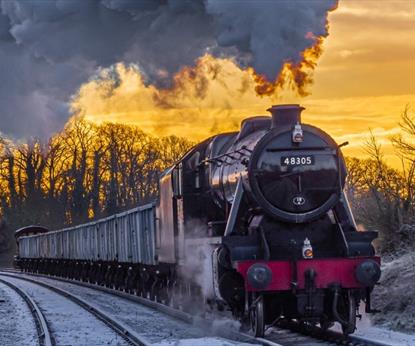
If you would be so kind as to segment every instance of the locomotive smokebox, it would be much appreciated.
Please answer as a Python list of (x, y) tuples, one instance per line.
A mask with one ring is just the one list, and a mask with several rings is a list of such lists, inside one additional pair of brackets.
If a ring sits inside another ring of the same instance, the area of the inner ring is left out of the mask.
[(293, 126), (297, 124), (297, 123), (301, 123), (301, 113), (305, 108), (297, 104), (286, 104), (284, 105), (274, 105), (267, 110), (272, 114), (272, 120), (271, 129), (278, 127), (287, 126)]

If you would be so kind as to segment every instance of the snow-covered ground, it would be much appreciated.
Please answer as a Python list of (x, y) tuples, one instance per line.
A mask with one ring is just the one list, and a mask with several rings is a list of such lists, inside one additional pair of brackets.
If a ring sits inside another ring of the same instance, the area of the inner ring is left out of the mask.
[(216, 337), (204, 337), (202, 338), (197, 338), (185, 339), (178, 341), (174, 342), (170, 341), (162, 341), (158, 343), (154, 344), (154, 346), (253, 346), (252, 344), (240, 343), (231, 341)]
[[(8, 277), (4, 279), (16, 285), (24, 291), (36, 302), (43, 313), (49, 325), (52, 335), (59, 346), (70, 345), (83, 346), (120, 345), (127, 345), (127, 343), (117, 334), (90, 313), (64, 297), (47, 289), (32, 283)], [(7, 317), (3, 319), (6, 324), (9, 319), (16, 319), (20, 318), (22, 314), (16, 315), (16, 312), (22, 310), (25, 304), (22, 300), (21, 302), (15, 300), (11, 306)], [(28, 321), (23, 320), (13, 326), (17, 334), (25, 333), (27, 330), (31, 332), (34, 329)], [(10, 343), (5, 343), (1, 345), (13, 346), (27, 345), (25, 343), (20, 343), (17, 338)], [(25, 314), (31, 319), (29, 311)]]
[(415, 335), (405, 334), (405, 333), (393, 331), (383, 328), (372, 326), (369, 319), (363, 319), (359, 324), (358, 322), (357, 330), (354, 335), (360, 336), (385, 343), (389, 345), (404, 346), (415, 346)]
[(381, 310), (381, 313), (372, 315), (372, 320), (374, 324), (389, 329), (415, 334), (415, 253), (410, 252), (391, 261), (385, 262), (382, 266), (382, 273), (380, 285), (376, 286), (373, 292), (373, 304), (374, 308)]
[[(91, 303), (122, 322), (156, 346), (247, 346), (248, 344), (240, 343), (217, 337), (215, 326), (204, 326), (197, 322), (195, 326), (191, 326), (181, 321), (175, 320), (157, 311), (109, 294), (92, 289), (50, 279), (37, 277), (37, 280), (45, 281), (70, 292)], [(66, 301), (55, 293), (34, 284), (20, 282), (22, 286), (37, 301), (48, 320), (52, 321), (51, 325), (55, 330), (59, 330), (58, 345), (116, 345), (125, 343), (116, 334), (112, 335), (110, 330), (99, 321), (94, 321), (88, 314), (73, 303)], [(10, 346), (17, 345), (36, 345), (36, 331), (32, 318), (24, 301), (8, 287), (0, 284), (0, 299), (5, 299), (0, 304), (0, 345)], [(358, 329), (355, 334), (368, 338), (375, 339), (391, 345), (415, 345), (415, 335), (390, 330), (390, 326), (398, 321), (387, 321), (388, 316), (393, 316), (402, 321), (408, 320), (408, 316), (400, 316), (393, 310), (379, 315), (383, 318), (386, 326), (373, 325), (371, 318), (363, 314), (362, 320), (358, 322)], [(384, 286), (377, 288), (377, 296), (382, 289), (386, 295), (382, 304), (388, 307), (397, 291), (402, 293), (402, 286), (407, 290), (405, 294), (409, 296), (412, 288), (408, 283), (399, 281), (399, 285), (391, 285), (392, 276), (398, 283), (398, 277), (411, 278), (414, 273), (407, 266), (413, 258), (407, 257), (401, 259), (392, 265), (385, 265), (383, 282), (387, 282), (390, 287)], [(237, 331), (239, 326), (235, 321), (224, 318), (216, 323), (216, 327), (227, 328)], [(403, 308), (404, 314), (414, 310), (404, 304)], [(409, 318), (408, 327), (415, 321)], [(375, 307), (382, 308), (377, 300)], [(391, 297), (387, 296), (388, 292), (392, 292)], [(19, 283), (19, 279), (14, 279), (15, 283)], [(375, 322), (380, 319), (375, 315)]]
[[(142, 306), (138, 306), (139, 310), (144, 312), (139, 313), (141, 318), (136, 319), (134, 323), (140, 327), (137, 332), (144, 330), (146, 338), (158, 346), (189, 346), (193, 345), (202, 346), (220, 346), (245, 345), (245, 344), (234, 342), (220, 338), (214, 337), (216, 328), (228, 328), (237, 331), (239, 327), (238, 322), (225, 318), (216, 322), (213, 327), (208, 327), (202, 332), (206, 335), (200, 335), (200, 328), (181, 326), (183, 322), (173, 320), (161, 313)], [(415, 346), (415, 335), (407, 334), (390, 330), (386, 328), (381, 328), (373, 325), (369, 317), (364, 314), (362, 306), (362, 320), (358, 322), (358, 329), (355, 334), (365, 337), (382, 341), (391, 345)], [(124, 318), (123, 322), (128, 325), (129, 321), (128, 311), (132, 312), (134, 309), (129, 301), (103, 293), (98, 293), (94, 290), (65, 283), (59, 282), (61, 287), (79, 295), (89, 301), (95, 296), (96, 301), (101, 302), (100, 308), (106, 308), (110, 311), (114, 311), (113, 305), (115, 304), (119, 307), (114, 309), (120, 314), (116, 315), (121, 319)], [(149, 317), (153, 323), (150, 327), (146, 327)], [(52, 279), (44, 279), (56, 285), (56, 281)], [(167, 333), (165, 328), (159, 328), (164, 325), (172, 333)], [(181, 328), (185, 328), (186, 332), (180, 331)], [(196, 323), (198, 327), (200, 327), (200, 323)]]
[(36, 327), (28, 306), (26, 304), (22, 298), (13, 290), (4, 284), (0, 282), (0, 345), (7, 346), (15, 345), (36, 346), (38, 341)]
[(115, 318), (123, 323), (149, 342), (159, 346), (175, 345), (180, 346), (194, 345), (233, 346), (233, 345), (244, 346), (248, 344), (235, 342), (225, 339), (215, 337), (218, 329), (224, 325), (228, 328), (234, 328), (238, 331), (238, 325), (225, 320), (221, 322), (221, 326), (216, 325), (212, 327), (197, 323), (193, 326), (142, 305), (133, 303), (123, 298), (89, 288), (69, 283), (41, 277), (37, 277), (34, 279), (52, 284), (56, 287), (61, 288), (87, 301), (100, 309), (107, 314)]

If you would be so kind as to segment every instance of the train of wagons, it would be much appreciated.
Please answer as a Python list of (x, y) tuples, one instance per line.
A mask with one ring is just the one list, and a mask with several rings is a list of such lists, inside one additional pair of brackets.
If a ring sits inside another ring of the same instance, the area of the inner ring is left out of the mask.
[(319, 128), (301, 122), (302, 107), (298, 105), (277, 105), (268, 109), (272, 116), (258, 116), (245, 119), (239, 131), (216, 135), (196, 145), (177, 163), (161, 175), (159, 199), (153, 203), (89, 223), (54, 231), (38, 226), (29, 226), (15, 232), (18, 245), (16, 265), (24, 271), (43, 273), (87, 281), (128, 291), (174, 305), (202, 298), (210, 307), (229, 310), (258, 336), (263, 336), (266, 326), (283, 319), (315, 324), (327, 329), (335, 322), (339, 322), (345, 334), (354, 332), (360, 303), (364, 301), (367, 313), (372, 311), (370, 300), (371, 293), (380, 276), (380, 258), (376, 256), (372, 242), (378, 235), (373, 231), (358, 232), (344, 190), (346, 169), (341, 147), (330, 136)]

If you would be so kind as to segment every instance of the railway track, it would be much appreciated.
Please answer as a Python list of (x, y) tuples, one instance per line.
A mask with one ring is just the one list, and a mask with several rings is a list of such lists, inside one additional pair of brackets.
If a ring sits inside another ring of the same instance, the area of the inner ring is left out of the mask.
[[(79, 282), (67, 280), (59, 280), (41, 275), (20, 275), (15, 272), (3, 273), (2, 274), (8, 275), (14, 278), (21, 278), (38, 283), (44, 284), (57, 288), (62, 287), (77, 297), (81, 297), (85, 301), (91, 302), (95, 306), (99, 306), (100, 310), (107, 312), (109, 311), (111, 316), (117, 316), (118, 320), (123, 322), (127, 329), (129, 327), (130, 331), (134, 330), (147, 341), (147, 344), (160, 343), (165, 340), (169, 344), (173, 344), (177, 343), (182, 339), (192, 339), (196, 340), (200, 338), (206, 344), (205, 338), (209, 338), (217, 335), (203, 323), (192, 323), (193, 320), (187, 314), (139, 297), (130, 296), (126, 302), (126, 294), (117, 294), (112, 290), (103, 288), (98, 290), (96, 285), (79, 285)], [(230, 333), (222, 333), (222, 341), (227, 345), (237, 345), (242, 342), (247, 346), (248, 340), (242, 340), (247, 338), (240, 336), (236, 337)], [(137, 311), (134, 310), (138, 310), (138, 314), (142, 316), (137, 319)], [(118, 296), (124, 299), (115, 298), (110, 296)], [(239, 342), (234, 342), (237, 337)], [(101, 290), (103, 294), (96, 292)], [(142, 306), (147, 304), (147, 308)], [(156, 313), (154, 310), (161, 311)], [(248, 339), (252, 342), (253, 338)], [(133, 300), (135, 304), (131, 304)]]
[[(82, 308), (102, 322), (123, 339), (128, 345), (137, 346), (150, 346), (151, 344), (138, 335), (133, 331), (122, 323), (109, 316), (97, 307), (93, 306), (84, 300), (72, 294), (67, 291), (37, 280), (34, 280), (26, 277), (5, 273), (0, 273), (0, 280), (14, 289), (19, 293), (23, 294), (25, 302), (28, 298), (33, 306), (36, 306), (36, 318), (42, 318), (42, 323), (42, 331), (46, 330), (46, 332), (49, 337), (44, 338), (45, 342), (41, 345), (54, 345), (57, 343), (52, 341), (51, 334), (48, 329), (46, 321), (38, 306), (36, 304), (26, 293), (15, 284), (4, 278), (12, 278), (15, 280), (22, 280), (40, 286), (56, 293), (59, 295), (64, 297)], [(45, 325), (47, 329), (43, 329)]]
[(265, 340), (273, 340), (284, 346), (289, 346), (333, 345), (356, 346), (391, 346), (391, 344), (386, 343), (359, 336), (350, 335), (346, 338), (343, 334), (331, 330), (325, 331), (318, 327), (309, 326), (305, 329), (302, 327), (295, 323), (287, 323), (287, 324), (271, 329)]
[[(359, 336), (351, 335), (346, 337), (341, 333), (332, 330), (324, 331), (318, 327), (308, 326), (304, 328), (298, 324), (294, 323), (283, 323), (268, 329), (264, 338), (256, 338), (246, 333), (235, 331), (228, 328), (215, 328), (220, 336), (234, 340), (247, 343), (252, 343), (269, 346), (330, 346), (334, 345), (355, 346), (395, 346), (395, 344), (387, 343)], [(187, 323), (196, 325), (207, 322), (212, 324), (214, 322), (212, 317), (203, 320), (188, 313), (154, 301), (128, 293), (110, 288), (81, 281), (34, 273), (23, 273), (9, 269), (6, 273), (12, 273), (12, 276), (20, 276), (25, 275), (68, 283), (90, 288), (114, 295), (136, 303), (144, 305)], [(0, 276), (4, 273), (0, 271)]]
[(39, 343), (40, 346), (50, 346), (54, 345), (53, 338), (48, 325), (44, 316), (36, 302), (25, 292), (19, 288), (19, 287), (8, 281), (0, 278), (0, 283), (8, 286), (20, 296), (25, 302), (29, 308), (36, 326)]

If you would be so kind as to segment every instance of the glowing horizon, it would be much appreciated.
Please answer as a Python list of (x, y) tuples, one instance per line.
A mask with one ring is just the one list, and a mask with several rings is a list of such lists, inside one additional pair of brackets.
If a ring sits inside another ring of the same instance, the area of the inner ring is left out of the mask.
[(110, 121), (134, 124), (151, 134), (160, 135), (174, 134), (196, 140), (224, 131), (237, 130), (242, 119), (252, 115), (267, 114), (266, 109), (274, 103), (299, 103), (307, 109), (303, 112), (303, 121), (323, 128), (339, 142), (349, 141), (350, 145), (343, 150), (349, 156), (365, 157), (362, 147), (369, 136), (370, 128), (384, 148), (388, 162), (396, 166), (400, 164), (393, 154), (389, 138), (399, 133), (399, 119), (405, 107), (415, 99), (415, 92), (409, 77), (415, 73), (415, 66), (412, 62), (411, 52), (415, 52), (415, 45), (408, 38), (415, 33), (409, 14), (415, 14), (415, 3), (400, 2), (374, 4), (370, 1), (355, 2), (340, 2), (339, 7), (329, 15), (330, 34), (323, 44), (324, 52), (320, 58), (314, 75), (315, 83), (307, 88), (312, 94), (303, 98), (296, 95), (287, 88), (279, 92), (277, 96), (258, 96), (255, 92), (254, 81), (249, 71), (242, 71), (229, 60), (203, 57), (204, 61), (198, 67), (201, 77), (194, 79), (186, 77), (175, 90), (159, 90), (151, 85), (145, 85), (139, 72), (133, 67), (118, 65), (116, 68), (120, 76), (119, 85), (115, 86), (105, 77), (82, 85), (78, 98), (74, 98), (73, 107), (89, 120), (96, 122)]

